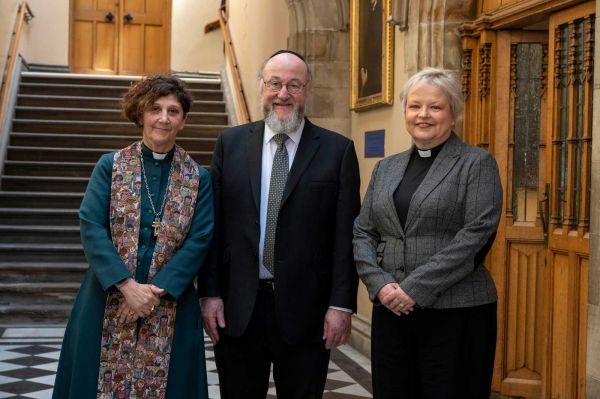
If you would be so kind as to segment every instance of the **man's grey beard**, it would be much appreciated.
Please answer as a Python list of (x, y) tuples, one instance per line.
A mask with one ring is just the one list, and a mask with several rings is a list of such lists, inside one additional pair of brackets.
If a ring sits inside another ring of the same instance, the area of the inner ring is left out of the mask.
[(298, 109), (294, 109), (293, 113), (287, 118), (279, 119), (272, 108), (268, 109), (266, 108), (262, 111), (265, 115), (265, 122), (268, 127), (275, 133), (291, 134), (297, 130), (302, 123), (303, 117)]

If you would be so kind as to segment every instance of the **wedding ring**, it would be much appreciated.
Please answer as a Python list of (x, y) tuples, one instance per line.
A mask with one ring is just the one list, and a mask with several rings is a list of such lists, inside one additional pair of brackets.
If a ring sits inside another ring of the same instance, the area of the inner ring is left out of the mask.
[(153, 305), (151, 308), (151, 312), (153, 312), (155, 308)]
[(398, 304), (399, 308), (404, 308), (404, 303), (400, 303)]

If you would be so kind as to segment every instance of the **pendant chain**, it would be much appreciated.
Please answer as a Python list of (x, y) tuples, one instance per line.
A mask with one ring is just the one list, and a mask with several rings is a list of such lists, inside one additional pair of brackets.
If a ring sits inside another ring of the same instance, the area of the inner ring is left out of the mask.
[(140, 147), (140, 159), (141, 169), (146, 190), (151, 207), (155, 217), (152, 225), (154, 228), (154, 235), (157, 236), (160, 231), (160, 220), (166, 204), (168, 188), (169, 188), (173, 171), (174, 159), (171, 162), (166, 189), (163, 199), (162, 204), (158, 212), (157, 211), (152, 198), (149, 187), (144, 165), (143, 154)]

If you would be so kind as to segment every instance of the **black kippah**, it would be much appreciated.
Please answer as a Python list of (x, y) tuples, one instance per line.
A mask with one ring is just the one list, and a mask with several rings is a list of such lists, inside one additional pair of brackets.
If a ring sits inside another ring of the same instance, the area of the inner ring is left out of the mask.
[(294, 55), (295, 56), (302, 60), (305, 64), (306, 62), (306, 61), (304, 57), (298, 53), (291, 50), (283, 49), (281, 50), (279, 50), (271, 55), (269, 58), (270, 59), (280, 54), (285, 54), (285, 53)]

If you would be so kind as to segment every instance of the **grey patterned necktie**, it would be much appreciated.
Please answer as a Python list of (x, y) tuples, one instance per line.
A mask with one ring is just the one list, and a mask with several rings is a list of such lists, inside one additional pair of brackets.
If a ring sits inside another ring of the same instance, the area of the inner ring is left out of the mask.
[(274, 276), (274, 253), (275, 235), (280, 205), (288, 174), (289, 168), (289, 160), (287, 150), (285, 143), (290, 137), (285, 134), (277, 134), (272, 138), (277, 144), (277, 149), (274, 155), (270, 182), (268, 200), (266, 224), (264, 244), (263, 263), (269, 272)]

